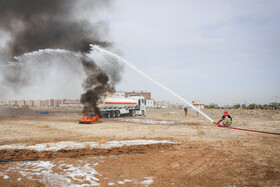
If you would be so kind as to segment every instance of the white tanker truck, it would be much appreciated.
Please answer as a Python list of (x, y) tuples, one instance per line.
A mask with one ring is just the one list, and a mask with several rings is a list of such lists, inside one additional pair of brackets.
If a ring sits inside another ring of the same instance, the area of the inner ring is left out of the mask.
[(102, 117), (109, 118), (119, 117), (122, 115), (127, 115), (134, 116), (138, 115), (141, 116), (145, 116), (146, 114), (146, 101), (144, 97), (142, 96), (131, 96), (128, 98), (105, 97), (105, 99), (101, 99), (98, 104), (101, 114)]

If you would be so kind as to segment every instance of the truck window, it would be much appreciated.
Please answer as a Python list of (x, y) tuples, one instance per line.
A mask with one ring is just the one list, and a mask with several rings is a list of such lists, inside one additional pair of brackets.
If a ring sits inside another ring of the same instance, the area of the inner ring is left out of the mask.
[(143, 98), (142, 102), (145, 106), (146, 104), (146, 100), (144, 99)]

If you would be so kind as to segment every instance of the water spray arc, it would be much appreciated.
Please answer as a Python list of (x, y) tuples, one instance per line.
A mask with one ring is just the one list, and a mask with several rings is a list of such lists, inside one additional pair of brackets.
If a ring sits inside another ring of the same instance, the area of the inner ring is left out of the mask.
[(105, 53), (113, 57), (114, 57), (124, 63), (131, 68), (149, 80), (153, 82), (157, 85), (173, 95), (188, 105), (201, 114), (206, 118), (212, 122), (214, 122), (214, 120), (212, 119), (204, 113), (187, 101), (183, 98), (177, 94), (160, 83), (153, 79), (149, 76), (135, 67), (135, 66), (129, 63), (125, 60), (117, 55), (106, 50), (95, 45), (90, 45), (91, 49), (93, 50), (97, 50)]

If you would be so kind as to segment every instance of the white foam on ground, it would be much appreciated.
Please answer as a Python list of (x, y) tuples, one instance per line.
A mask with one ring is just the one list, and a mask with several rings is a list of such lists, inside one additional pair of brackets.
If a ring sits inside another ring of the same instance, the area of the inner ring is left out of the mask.
[(147, 180), (145, 180), (140, 182), (140, 184), (145, 184), (143, 185), (148, 186), (153, 183), (154, 179), (153, 181), (153, 177), (145, 177), (143, 178)]
[[(65, 164), (62, 160), (57, 167), (57, 165), (49, 161), (35, 161), (31, 162), (25, 162), (19, 163), (15, 166), (9, 168), (7, 171), (18, 171), (22, 176), (26, 177), (30, 180), (35, 180), (40, 182), (47, 186), (98, 186), (101, 185), (97, 182), (100, 180), (96, 177), (101, 176), (93, 167), (97, 165), (97, 164), (90, 165), (89, 163), (82, 163), (78, 167), (71, 164)], [(53, 171), (55, 168), (56, 172)]]
[(169, 125), (175, 125), (175, 124), (179, 125), (178, 122), (172, 121), (158, 121), (147, 119), (139, 119), (125, 118), (127, 119), (123, 118), (116, 118), (118, 119), (114, 119), (116, 120), (128, 122), (139, 123), (150, 124), (154, 124)]
[[(35, 161), (19, 162), (14, 165), (10, 167), (4, 172), (0, 172), (0, 176), (1, 176), (5, 179), (9, 179), (9, 176), (7, 176), (7, 173), (16, 172), (30, 180), (38, 181), (39, 182), (46, 186), (64, 186), (77, 187), (96, 186), (100, 186), (100, 178), (103, 176), (94, 169), (98, 164), (80, 160), (78, 160), (72, 164), (68, 164), (64, 161), (54, 162), (56, 161)], [(122, 180), (107, 182), (107, 186), (120, 185), (124, 185), (127, 183), (131, 183), (131, 184), (148, 186), (154, 182), (153, 177), (143, 177), (144, 181), (132, 180), (126, 179)], [(22, 181), (22, 178), (18, 178), (17, 181)], [(109, 179), (108, 177), (102, 179)]]
[(125, 146), (140, 145), (157, 144), (161, 143), (165, 144), (170, 143), (174, 143), (169, 140), (160, 140), (162, 141), (154, 140), (129, 140), (125, 141), (112, 141), (105, 143), (100, 146), (101, 148), (105, 148), (120, 147)]
[(0, 172), (0, 177), (3, 177), (3, 179), (9, 179), (9, 176), (5, 175), (5, 173), (4, 172)]
[(129, 140), (125, 141), (111, 141), (101, 144), (100, 144), (96, 142), (84, 142), (66, 141), (51, 143), (44, 143), (32, 145), (16, 144), (4, 145), (0, 146), (0, 149), (26, 149), (40, 151), (57, 151), (63, 149), (81, 149), (89, 146), (92, 148), (100, 148), (107, 149), (117, 147), (128, 146), (137, 145), (141, 145), (156, 144), (161, 143), (165, 144), (170, 143), (174, 143), (169, 140), (160, 140), (162, 141), (154, 140)]
[(9, 177), (10, 176), (4, 175), (3, 179), (9, 179)]

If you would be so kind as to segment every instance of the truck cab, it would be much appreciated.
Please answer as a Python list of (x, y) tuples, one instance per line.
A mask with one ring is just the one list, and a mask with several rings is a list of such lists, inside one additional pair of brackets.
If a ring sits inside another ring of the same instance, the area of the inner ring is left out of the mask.
[(144, 97), (139, 95), (135, 96), (137, 95), (133, 96), (129, 96), (129, 98), (136, 100), (137, 100), (137, 104), (138, 102), (137, 106), (138, 110), (135, 110), (135, 115), (139, 115), (144, 116), (146, 115), (146, 101)]

